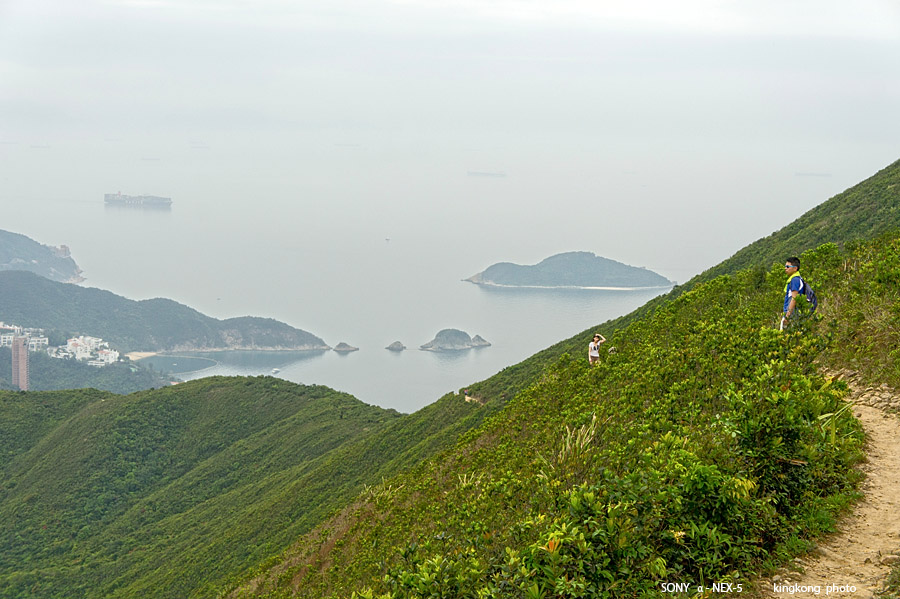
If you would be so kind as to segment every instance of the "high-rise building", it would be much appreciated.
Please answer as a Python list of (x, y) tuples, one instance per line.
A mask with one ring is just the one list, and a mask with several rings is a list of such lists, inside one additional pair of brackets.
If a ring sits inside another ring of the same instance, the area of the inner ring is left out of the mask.
[(29, 388), (29, 359), (27, 343), (29, 341), (24, 337), (17, 337), (13, 340), (12, 347), (12, 384), (22, 390), (26, 392)]

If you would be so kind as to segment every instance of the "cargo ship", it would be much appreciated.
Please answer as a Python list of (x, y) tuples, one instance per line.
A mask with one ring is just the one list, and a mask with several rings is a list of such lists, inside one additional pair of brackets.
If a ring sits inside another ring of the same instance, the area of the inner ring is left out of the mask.
[(133, 205), (159, 207), (171, 206), (172, 202), (171, 198), (165, 197), (146, 195), (132, 196), (123, 194), (119, 192), (114, 194), (105, 194), (105, 203), (117, 205)]

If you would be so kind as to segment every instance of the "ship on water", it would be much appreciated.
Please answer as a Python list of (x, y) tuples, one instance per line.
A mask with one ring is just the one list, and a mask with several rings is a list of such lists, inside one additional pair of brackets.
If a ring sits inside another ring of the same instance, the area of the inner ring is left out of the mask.
[(166, 207), (171, 206), (172, 202), (171, 198), (158, 196), (146, 195), (130, 196), (132, 195), (125, 195), (120, 192), (112, 194), (105, 194), (105, 203), (113, 205), (132, 205), (137, 206)]

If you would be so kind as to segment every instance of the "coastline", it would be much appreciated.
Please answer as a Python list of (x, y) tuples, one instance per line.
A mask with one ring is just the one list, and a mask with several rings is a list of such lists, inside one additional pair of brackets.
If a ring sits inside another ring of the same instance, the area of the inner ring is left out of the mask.
[(527, 285), (511, 285), (503, 284), (487, 281), (474, 281), (470, 279), (462, 279), (464, 281), (481, 286), (508, 289), (534, 289), (557, 290), (561, 289), (572, 290), (591, 290), (614, 291), (634, 291), (659, 290), (672, 289), (675, 285), (640, 287), (623, 287), (601, 286), (549, 286)]
[(255, 347), (250, 346), (246, 347), (207, 347), (203, 348), (189, 347), (181, 347), (164, 350), (152, 351), (137, 351), (129, 352), (123, 355), (134, 361), (155, 356), (176, 356), (180, 354), (187, 353), (225, 352), (234, 351), (271, 352), (323, 352), (333, 349), (328, 346), (323, 346), (291, 348)]

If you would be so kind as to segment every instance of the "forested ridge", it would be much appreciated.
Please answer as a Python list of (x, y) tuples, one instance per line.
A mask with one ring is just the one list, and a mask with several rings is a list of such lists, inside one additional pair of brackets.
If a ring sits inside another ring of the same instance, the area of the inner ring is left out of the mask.
[(103, 338), (120, 351), (145, 351), (255, 348), (266, 349), (329, 349), (324, 341), (312, 334), (273, 319), (247, 316), (221, 320), (210, 317), (170, 299), (158, 298), (136, 301), (119, 296), (108, 291), (52, 281), (26, 271), (0, 271), (0, 303), (3, 321), (21, 326), (48, 329)]

